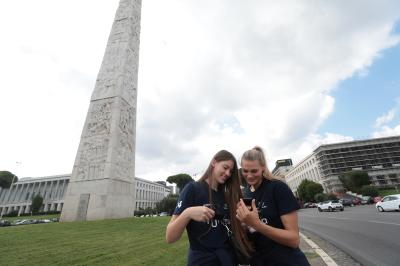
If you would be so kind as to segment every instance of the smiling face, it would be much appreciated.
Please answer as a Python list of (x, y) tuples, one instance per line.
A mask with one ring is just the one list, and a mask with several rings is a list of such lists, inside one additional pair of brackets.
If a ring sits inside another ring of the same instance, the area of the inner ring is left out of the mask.
[(261, 184), (264, 177), (263, 176), (263, 172), (265, 171), (265, 167), (261, 166), (260, 162), (256, 160), (253, 161), (249, 160), (242, 160), (241, 164), (242, 168), (242, 174), (248, 184), (255, 189)]
[(230, 160), (216, 162), (215, 159), (212, 163), (213, 168), (212, 173), (212, 186), (214, 189), (219, 186), (217, 185), (223, 184), (231, 177), (232, 171), (234, 167), (234, 162)]

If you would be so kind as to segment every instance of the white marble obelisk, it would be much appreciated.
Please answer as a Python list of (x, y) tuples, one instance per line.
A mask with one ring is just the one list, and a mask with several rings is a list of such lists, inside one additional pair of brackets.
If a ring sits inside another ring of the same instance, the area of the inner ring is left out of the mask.
[(141, 13), (141, 0), (120, 0), (102, 63), (91, 99), (89, 108), (76, 157), (61, 216), (61, 221), (71, 221), (94, 220), (129, 217), (133, 216), (135, 195), (134, 179), (136, 112), (139, 50), (140, 23)]

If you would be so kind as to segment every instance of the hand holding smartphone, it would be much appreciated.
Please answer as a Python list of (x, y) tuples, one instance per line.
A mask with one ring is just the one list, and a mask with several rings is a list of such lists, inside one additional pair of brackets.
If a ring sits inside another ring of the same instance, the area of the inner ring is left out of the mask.
[(250, 211), (252, 210), (252, 200), (254, 199), (250, 198), (244, 198), (242, 199), (243, 201)]
[(251, 206), (252, 204), (252, 198), (243, 198), (243, 202), (244, 202), (246, 206)]

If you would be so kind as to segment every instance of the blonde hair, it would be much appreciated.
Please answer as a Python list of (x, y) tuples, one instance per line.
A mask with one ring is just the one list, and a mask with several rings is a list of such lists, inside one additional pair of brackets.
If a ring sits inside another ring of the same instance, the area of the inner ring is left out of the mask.
[(242, 155), (241, 159), (241, 163), (242, 165), (243, 160), (252, 161), (257, 161), (259, 162), (261, 166), (265, 168), (265, 171), (263, 171), (263, 177), (270, 180), (275, 180), (279, 179), (275, 177), (269, 170), (266, 162), (264, 150), (259, 146), (256, 146), (249, 150), (248, 150)]

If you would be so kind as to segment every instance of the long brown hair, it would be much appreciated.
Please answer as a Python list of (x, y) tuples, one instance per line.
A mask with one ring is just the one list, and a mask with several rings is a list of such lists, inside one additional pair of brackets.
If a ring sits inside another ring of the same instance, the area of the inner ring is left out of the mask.
[(249, 256), (253, 249), (242, 226), (240, 222), (236, 217), (236, 206), (239, 201), (243, 196), (240, 187), (241, 183), (240, 182), (237, 163), (235, 158), (230, 152), (225, 150), (221, 150), (215, 154), (210, 163), (207, 169), (198, 182), (205, 182), (208, 178), (210, 186), (208, 186), (209, 192), (209, 202), (212, 203), (212, 196), (211, 190), (212, 178), (212, 173), (214, 168), (213, 161), (219, 162), (224, 161), (233, 161), (233, 168), (231, 172), (231, 176), (228, 178), (224, 184), (219, 185), (218, 189), (223, 189), (224, 193), (225, 201), (228, 205), (230, 218), (231, 229), (233, 233), (238, 241), (239, 246), (243, 253)]

